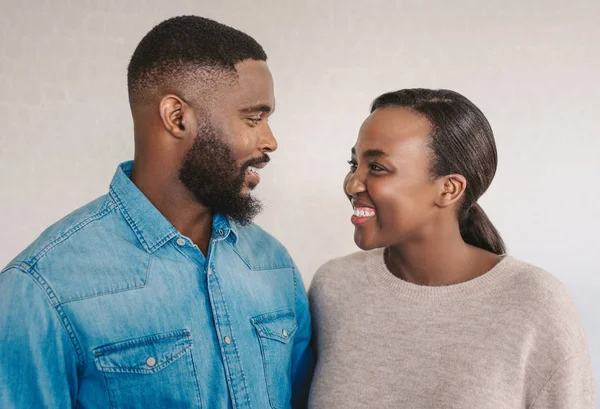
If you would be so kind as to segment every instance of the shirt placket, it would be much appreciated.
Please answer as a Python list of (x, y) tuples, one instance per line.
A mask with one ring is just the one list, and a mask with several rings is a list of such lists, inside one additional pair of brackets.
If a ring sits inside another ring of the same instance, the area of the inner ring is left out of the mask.
[(226, 377), (233, 408), (239, 409), (246, 408), (251, 408), (249, 392), (246, 383), (234, 332), (231, 323), (226, 301), (223, 295), (221, 284), (218, 273), (219, 272), (215, 265), (213, 257), (214, 248), (224, 239), (223, 232), (219, 229), (219, 237), (211, 240), (206, 275), (208, 292), (218, 341), (225, 370)]

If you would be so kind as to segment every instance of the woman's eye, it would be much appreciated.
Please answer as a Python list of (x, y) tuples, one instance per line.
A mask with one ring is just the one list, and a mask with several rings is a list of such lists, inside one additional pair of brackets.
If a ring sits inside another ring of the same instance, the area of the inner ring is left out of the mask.
[(370, 170), (374, 172), (382, 172), (386, 169), (378, 165), (374, 164), (370, 164)]

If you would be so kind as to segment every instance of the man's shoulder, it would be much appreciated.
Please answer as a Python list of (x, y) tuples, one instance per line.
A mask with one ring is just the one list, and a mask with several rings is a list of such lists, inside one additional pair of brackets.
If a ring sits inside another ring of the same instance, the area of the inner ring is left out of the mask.
[(79, 237), (86, 235), (89, 224), (101, 219), (114, 208), (105, 195), (73, 211), (48, 227), (26, 248), (9, 263), (7, 268), (15, 265), (26, 266), (30, 266), (35, 264), (43, 258), (52, 256), (52, 251), (66, 242), (74, 236)]
[[(16, 269), (33, 277), (40, 286), (53, 294), (55, 304), (93, 296), (113, 288), (127, 288), (139, 284), (143, 279), (145, 265), (148, 261), (148, 255), (139, 246), (134, 233), (127, 226), (127, 221), (120, 215), (115, 204), (109, 196), (105, 195), (74, 211), (49, 227), (31, 244), (5, 267), (2, 272)], [(127, 274), (123, 274), (124, 265), (128, 265)]]
[(250, 223), (244, 225), (233, 223), (237, 237), (235, 248), (236, 251), (252, 269), (267, 269), (286, 268), (295, 267), (292, 259), (284, 245), (276, 238), (255, 223)]

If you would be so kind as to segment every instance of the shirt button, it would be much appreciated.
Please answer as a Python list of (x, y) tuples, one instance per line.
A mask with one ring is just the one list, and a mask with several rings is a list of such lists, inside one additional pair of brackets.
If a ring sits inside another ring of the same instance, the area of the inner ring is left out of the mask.
[(212, 275), (212, 271), (210, 268), (208, 271), (208, 275)]
[(284, 328), (282, 331), (283, 336), (286, 338), (288, 337), (288, 333)]
[(229, 337), (227, 336), (224, 337), (224, 342), (228, 345), (232, 344), (231, 343), (231, 341)]
[(177, 241), (176, 241), (179, 246), (184, 246), (186, 243), (184, 239), (182, 238), (178, 238)]
[(224, 233), (222, 229), (219, 229), (218, 232), (218, 234), (222, 236)]
[(156, 365), (156, 359), (154, 357), (150, 357), (146, 359), (146, 364), (148, 367), (152, 367)]

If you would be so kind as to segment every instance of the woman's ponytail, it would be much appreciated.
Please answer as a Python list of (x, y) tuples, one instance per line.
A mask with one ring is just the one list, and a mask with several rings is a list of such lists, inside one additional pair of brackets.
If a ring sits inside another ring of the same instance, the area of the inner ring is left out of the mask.
[(506, 253), (505, 245), (500, 235), (479, 204), (475, 203), (465, 211), (460, 220), (460, 232), (462, 237), (465, 242), (473, 246), (478, 247), (499, 255)]

